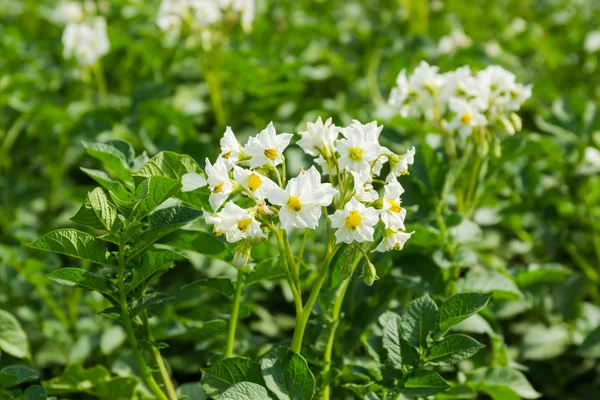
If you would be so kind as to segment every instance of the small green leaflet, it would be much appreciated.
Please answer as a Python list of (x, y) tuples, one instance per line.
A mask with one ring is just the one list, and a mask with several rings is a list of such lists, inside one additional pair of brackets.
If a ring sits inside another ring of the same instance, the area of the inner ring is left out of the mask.
[(111, 264), (108, 250), (98, 242), (92, 235), (73, 229), (59, 229), (48, 233), (36, 241), (27, 245), (33, 248), (67, 255), (104, 265)]

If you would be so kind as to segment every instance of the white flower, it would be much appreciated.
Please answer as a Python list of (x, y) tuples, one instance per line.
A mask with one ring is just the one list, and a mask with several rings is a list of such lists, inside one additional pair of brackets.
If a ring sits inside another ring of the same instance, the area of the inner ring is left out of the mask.
[(283, 162), (283, 153), (287, 146), (288, 146), (293, 135), (291, 134), (281, 134), (277, 135), (272, 122), (255, 137), (250, 137), (247, 144), (244, 148), (244, 153), (251, 157), (249, 162), (252, 169), (259, 167), (266, 164), (277, 166)]
[(321, 183), (321, 176), (313, 165), (308, 171), (301, 172), (297, 177), (290, 179), (285, 190), (278, 188), (274, 189), (270, 194), (268, 200), (273, 204), (281, 206), (279, 214), (282, 229), (294, 228), (307, 228), (314, 229), (318, 226), (318, 221), (321, 215), (321, 208), (331, 204), (333, 197), (339, 192), (327, 183)]
[(56, 10), (55, 15), (58, 21), (63, 22), (82, 22), (84, 14), (81, 4), (76, 2), (70, 1), (65, 2), (61, 2)]
[(233, 170), (234, 170), (233, 175), (234, 181), (238, 183), (246, 189), (247, 193), (251, 194), (256, 200), (260, 201), (265, 200), (274, 189), (278, 187), (272, 180), (257, 172), (248, 170), (234, 165)]
[(188, 0), (162, 0), (162, 1), (159, 7), (157, 18), (157, 24), (161, 30), (175, 32), (178, 34), (181, 28), (182, 22), (189, 14), (189, 4)]
[(207, 175), (208, 184), (211, 191), (209, 198), (209, 202), (214, 211), (217, 211), (227, 199), (232, 192), (233, 186), (228, 174), (228, 169), (225, 160), (219, 157), (213, 166), (207, 157), (206, 162), (205, 171)]
[(207, 223), (214, 224), (214, 230), (217, 235), (224, 234), (228, 242), (233, 243), (246, 238), (266, 238), (260, 227), (260, 223), (255, 219), (253, 214), (248, 210), (242, 208), (230, 201), (226, 203), (222, 210), (213, 216), (205, 215), (205, 219)]
[(584, 158), (581, 164), (577, 169), (577, 173), (583, 175), (590, 175), (600, 173), (600, 150), (592, 147), (586, 147), (584, 154)]
[(487, 118), (481, 113), (480, 109), (476, 103), (472, 101), (471, 102), (458, 98), (451, 98), (449, 103), (450, 109), (455, 115), (453, 119), (449, 122), (448, 127), (449, 129), (458, 131), (462, 137), (466, 137), (472, 133), (473, 128), (487, 125)]
[(482, 109), (486, 107), (489, 89), (479, 80), (473, 76), (469, 66), (458, 67), (455, 71), (453, 71), (443, 74), (443, 84), (440, 91), (440, 97), (442, 101), (447, 102), (452, 98), (463, 98), (466, 100), (475, 100), (481, 103)]
[(586, 35), (584, 43), (584, 49), (586, 53), (593, 53), (599, 50), (600, 50), (600, 30), (594, 30), (596, 31), (591, 31)]
[(221, 152), (220, 157), (226, 160), (226, 164), (230, 170), (239, 160), (241, 152), (241, 147), (235, 135), (229, 126), (226, 129), (226, 131), (220, 141)]
[(386, 227), (396, 229), (405, 229), (404, 224), (404, 220), (406, 216), (406, 209), (402, 208), (400, 197), (404, 190), (401, 185), (396, 180), (387, 184), (384, 189), (383, 202), (382, 208), (380, 211), (380, 217)]
[(360, 172), (350, 171), (353, 177), (354, 183), (354, 197), (358, 200), (365, 203), (369, 203), (374, 201), (378, 199), (379, 195), (377, 191), (373, 189), (372, 183), (372, 179), (371, 175), (368, 170), (361, 170)]
[(406, 233), (408, 232), (399, 231), (391, 229), (385, 229), (385, 236), (381, 243), (377, 247), (374, 251), (385, 252), (392, 250), (402, 250), (407, 240), (411, 237), (414, 232)]
[(307, 122), (307, 131), (299, 132), (301, 138), (297, 143), (304, 151), (306, 153), (314, 157), (316, 157), (322, 154), (331, 154), (335, 149), (335, 142), (337, 139), (339, 132), (339, 128), (334, 125), (331, 118), (327, 119), (324, 124), (320, 116), (315, 123)]
[(414, 158), (416, 150), (413, 145), (400, 159), (400, 160), (391, 166), (391, 170), (386, 180), (388, 182), (395, 180), (397, 176), (402, 175), (408, 174), (408, 169), (409, 165), (414, 165)]
[(241, 14), (241, 21), (243, 29), (247, 32), (251, 31), (252, 27), (252, 23), (254, 19), (255, 9), (255, 0), (220, 0), (221, 8), (224, 9), (231, 7), (232, 10)]
[(506, 105), (506, 108), (511, 111), (518, 111), (526, 100), (531, 97), (532, 93), (532, 85), (523, 85), (518, 83), (514, 83), (510, 89), (509, 94), (509, 99)]
[(337, 147), (341, 156), (339, 159), (339, 166), (348, 170), (358, 171), (365, 170), (370, 171), (371, 165), (377, 158), (381, 151), (381, 147), (378, 141), (383, 126), (377, 127), (376, 120), (364, 125), (358, 121), (354, 120), (350, 127), (342, 128), (341, 132), (344, 138), (337, 141)]
[(220, 6), (218, 2), (214, 0), (188, 0), (190, 5), (194, 12), (194, 18), (196, 23), (200, 26), (207, 26), (215, 23), (220, 21), (223, 17), (223, 13)]
[(107, 34), (105, 20), (101, 17), (97, 17), (92, 20), (81, 23), (69, 23), (63, 33), (62, 40), (64, 47), (63, 54), (65, 58), (75, 57), (81, 65), (90, 65), (95, 63), (99, 58), (108, 53), (110, 46)]
[(378, 211), (372, 207), (367, 207), (356, 199), (353, 198), (345, 205), (343, 210), (337, 210), (330, 218), (332, 227), (337, 229), (335, 233), (336, 239), (336, 243), (344, 242), (349, 244), (354, 241), (358, 242), (373, 241), (374, 227), (378, 221)]

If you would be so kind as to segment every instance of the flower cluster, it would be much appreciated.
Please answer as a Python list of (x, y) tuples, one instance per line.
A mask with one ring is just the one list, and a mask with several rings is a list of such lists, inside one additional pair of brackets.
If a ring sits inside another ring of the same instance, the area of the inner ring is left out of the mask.
[[(301, 169), (298, 175), (286, 181), (286, 163), (284, 152), (291, 142), (292, 134), (277, 134), (272, 123), (242, 146), (229, 126), (221, 140), (221, 153), (214, 163), (207, 159), (205, 171), (207, 176), (206, 182), (210, 190), (209, 202), (213, 212), (205, 212), (205, 220), (212, 225), (215, 234), (222, 235), (231, 243), (264, 239), (266, 230), (276, 231), (282, 229), (316, 229), (323, 213), (328, 220), (328, 234), (332, 244), (378, 242), (372, 249), (382, 252), (401, 249), (412, 233), (405, 232), (404, 220), (407, 212), (401, 205), (400, 197), (404, 190), (396, 178), (408, 172), (408, 168), (414, 161), (414, 147), (403, 155), (395, 154), (379, 143), (379, 136), (383, 127), (374, 122), (363, 124), (357, 121), (344, 128), (335, 127), (330, 118), (324, 122), (320, 118), (314, 123), (307, 123), (307, 131), (299, 132), (300, 140), (296, 143), (320, 166), (321, 172), (313, 165), (306, 169)], [(387, 162), (385, 181), (379, 177)], [(375, 187), (380, 186), (380, 194)], [(329, 175), (324, 181), (323, 175)]]
[(84, 10), (79, 3), (70, 2), (60, 4), (57, 10), (59, 19), (67, 24), (62, 36), (62, 42), (64, 47), (63, 56), (68, 59), (75, 58), (81, 65), (88, 66), (95, 63), (110, 50), (110, 43), (108, 38), (105, 19), (100, 16), (93, 16), (94, 8), (88, 7)]
[(187, 26), (194, 31), (201, 30), (224, 20), (229, 12), (239, 16), (243, 28), (247, 31), (251, 30), (252, 24), (254, 19), (255, 7), (254, 0), (162, 0), (158, 11), (157, 24), (161, 30), (168, 32), (175, 35), (179, 35), (183, 26)]
[(447, 73), (440, 73), (439, 68), (422, 61), (409, 76), (404, 69), (399, 74), (396, 81), (396, 87), (392, 89), (389, 104), (395, 108), (400, 115), (406, 118), (422, 118), (439, 123), (442, 129), (458, 133), (463, 137), (469, 136), (475, 128), (486, 127), (498, 124), (511, 135), (521, 128), (520, 119), (516, 113), (524, 102), (531, 96), (532, 86), (518, 83), (514, 74), (498, 66), (491, 66), (474, 74), (467, 65)]

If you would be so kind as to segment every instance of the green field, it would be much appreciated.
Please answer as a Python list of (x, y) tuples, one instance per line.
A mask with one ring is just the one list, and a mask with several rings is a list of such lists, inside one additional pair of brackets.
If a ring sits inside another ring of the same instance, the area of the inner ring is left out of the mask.
[(0, 4), (0, 400), (293, 400), (518, 399), (593, 400), (600, 389), (600, 1), (590, 0), (3, 0)]

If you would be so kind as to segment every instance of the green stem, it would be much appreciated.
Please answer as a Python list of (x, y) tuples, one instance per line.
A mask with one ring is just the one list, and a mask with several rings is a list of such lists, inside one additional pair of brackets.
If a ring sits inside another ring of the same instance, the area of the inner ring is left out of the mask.
[(146, 364), (138, 344), (133, 328), (130, 314), (129, 313), (126, 295), (125, 284), (125, 235), (123, 235), (119, 242), (119, 259), (118, 280), (119, 300), (121, 308), (121, 312), (123, 321), (129, 342), (133, 352), (134, 357), (142, 375), (143, 380), (154, 395), (160, 400), (169, 400), (162, 391), (154, 379), (150, 370)]
[(293, 276), (294, 281), (298, 291), (301, 291), (300, 280), (299, 264), (296, 263), (293, 255), (291, 249), (290, 243), (287, 234), (286, 230), (283, 230), (283, 241), (285, 246), (286, 252), (288, 259), (288, 264), (291, 264), (292, 268)]
[[(330, 370), (333, 348), (336, 334), (339, 324), (339, 320), (344, 299), (353, 274), (361, 258), (359, 255), (353, 262), (352, 267), (352, 271), (349, 278), (346, 279), (339, 290), (333, 306), (332, 315), (333, 325), (329, 335), (323, 358), (324, 364), (322, 373), (324, 377)], [(330, 385), (328, 383), (323, 390), (322, 395), (322, 400), (329, 400), (331, 391)]]
[(475, 158), (473, 168), (471, 169), (471, 173), (467, 189), (465, 200), (465, 211), (470, 214), (474, 205), (476, 189), (477, 189), (479, 176), (480, 172), (481, 164), (483, 162), (483, 158), (478, 156), (476, 152), (474, 152)]
[(235, 339), (236, 330), (240, 306), (240, 301), (244, 286), (244, 272), (240, 269), (238, 269), (237, 274), (236, 288), (234, 300), (229, 322), (229, 326), (226, 346), (225, 353), (225, 358), (232, 358)]
[(206, 54), (206, 58), (207, 62), (203, 62), (201, 63), (204, 74), (205, 80), (207, 84), (216, 121), (219, 128), (225, 128), (226, 115), (223, 103), (221, 75), (220, 74), (222, 61), (221, 60), (220, 49), (217, 49)]
[(99, 59), (98, 61), (91, 66), (92, 70), (97, 86), (98, 91), (103, 95), (107, 95), (107, 87), (101, 62)]
[(331, 260), (336, 253), (340, 246), (336, 245), (334, 248), (330, 248), (319, 272), (319, 275), (312, 289), (308, 299), (302, 310), (300, 317), (296, 319), (296, 324), (292, 341), (291, 349), (300, 355), (304, 333), (312, 310), (315, 304), (327, 274)]
[(299, 293), (300, 288), (296, 286), (295, 282), (290, 271), (287, 261), (287, 257), (282, 235), (275, 227), (271, 225), (269, 227), (274, 234), (276, 238), (281, 259), (283, 263), (285, 275), (293, 295), (296, 311), (296, 318), (298, 319), (302, 312), (303, 307), (302, 304), (302, 298), (300, 292)]
[[(169, 400), (177, 400), (178, 397), (169, 373), (166, 367), (166, 365), (162, 357), (158, 348), (152, 345), (152, 353), (155, 361), (159, 368), (160, 374), (166, 390)], [(145, 327), (149, 341), (154, 341), (154, 339), (148, 319), (148, 315), (147, 310), (144, 310), (142, 314)]]

